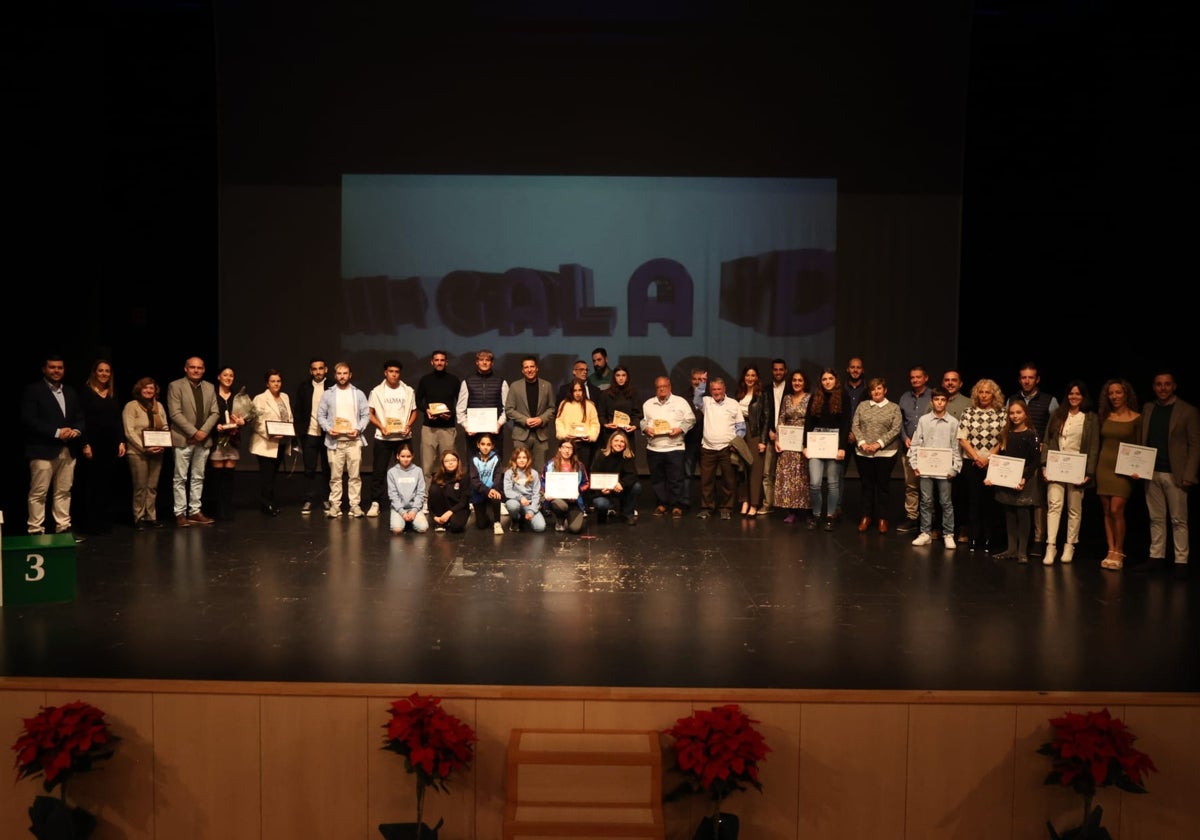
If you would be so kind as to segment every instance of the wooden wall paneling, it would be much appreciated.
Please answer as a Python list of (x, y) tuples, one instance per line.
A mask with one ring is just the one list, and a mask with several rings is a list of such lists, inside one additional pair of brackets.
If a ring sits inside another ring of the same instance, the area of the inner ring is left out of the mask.
[(1137, 737), (1134, 746), (1149, 755), (1159, 770), (1146, 778), (1146, 795), (1121, 793), (1120, 821), (1110, 820), (1106, 809), (1104, 821), (1116, 840), (1194, 840), (1200, 833), (1200, 797), (1197, 792), (1200, 781), (1200, 707), (1160, 706), (1139, 706), (1125, 708), (1122, 719)]
[(748, 702), (739, 704), (744, 712), (760, 723), (756, 724), (771, 750), (760, 765), (760, 779), (764, 788), (762, 794), (752, 788), (745, 792), (734, 794), (726, 800), (726, 810), (738, 814), (745, 835), (763, 840), (797, 840), (800, 735), (802, 708), (800, 703), (764, 703)]
[[(15, 779), (15, 754), (10, 751), (6, 753), (14, 768), (12, 775), (7, 779), (0, 775), (0, 837), (17, 837), (27, 833), (30, 823), (28, 811), (36, 796), (44, 793), (41, 779), (27, 779), (12, 785), (9, 780)], [(0, 734), (4, 736), (3, 746), (10, 747), (18, 738), (22, 730), (22, 719), (36, 715), (41, 707), (47, 705), (47, 692), (40, 690), (0, 690)]]
[(154, 759), (153, 696), (145, 693), (89, 692), (47, 692), (46, 704), (55, 706), (79, 700), (89, 703), (104, 711), (111, 729), (119, 738), (112, 758), (97, 765), (94, 771), (77, 775), (69, 785), (68, 796), (72, 804), (82, 806), (96, 816), (98, 824), (92, 840), (150, 840), (155, 837), (154, 814)]
[(843, 840), (850, 837), (902, 837), (907, 793), (906, 778), (909, 743), (909, 707), (904, 704), (805, 704), (801, 707), (798, 752), (798, 801), (797, 836), (810, 840)]
[[(382, 748), (386, 731), (384, 727), (390, 719), (389, 709), (392, 701), (408, 695), (399, 695), (392, 697), (370, 699), (366, 724), (366, 736), (369, 772), (368, 838), (379, 840), (379, 823), (414, 822), (416, 817), (416, 777), (406, 772), (404, 757)], [(449, 793), (441, 793), (426, 789), (423, 822), (432, 827), (442, 818), (446, 822), (439, 836), (451, 838), (471, 838), (479, 836), (475, 831), (477, 760), (469, 771), (452, 775), (448, 783)], [(445, 710), (473, 728), (479, 737), (474, 699), (443, 699), (442, 705)]]
[(506, 769), (507, 748), (512, 728), (555, 729), (559, 728), (582, 729), (584, 722), (584, 700), (479, 699), (476, 704), (476, 733), (480, 740), (477, 745), (476, 776), (476, 838), (498, 838), (502, 836), (505, 809)]
[(161, 838), (187, 838), (191, 840), (259, 840), (263, 837), (261, 828), (260, 697), (252, 695), (186, 694), (155, 694), (154, 699), (154, 776), (156, 837)]
[(361, 735), (366, 727), (369, 699), (352, 697), (266, 697), (261, 698), (262, 786), (262, 826), (264, 838), (312, 837), (345, 838), (358, 836), (367, 817), (368, 757)]
[(1015, 706), (1006, 705), (918, 705), (909, 706), (909, 734), (905, 836), (911, 840), (948, 840), (969, 836), (974, 840), (1011, 840), (1013, 819)]

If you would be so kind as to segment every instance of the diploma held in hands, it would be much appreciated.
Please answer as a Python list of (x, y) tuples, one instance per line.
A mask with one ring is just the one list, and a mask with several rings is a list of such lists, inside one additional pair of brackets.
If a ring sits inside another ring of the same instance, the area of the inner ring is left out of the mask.
[(614, 411), (612, 422), (616, 427), (625, 428), (630, 425), (630, 418), (627, 413), (620, 411)]
[(1045, 467), (1045, 474), (1048, 481), (1077, 485), (1084, 482), (1086, 475), (1086, 468), (1087, 456), (1083, 453), (1056, 451), (1052, 450), (1047, 452), (1047, 459)]
[(669, 420), (656, 418), (651, 421), (650, 426), (655, 435), (668, 435), (672, 432), (672, 427)]
[(917, 469), (922, 477), (939, 478), (944, 478), (948, 476), (953, 465), (953, 451), (948, 448), (943, 448), (920, 446), (916, 451)]
[(433, 402), (428, 405), (428, 410), (431, 414), (436, 415), (449, 414), (449, 408), (445, 403), (437, 402)]
[(164, 430), (144, 429), (142, 432), (142, 442), (144, 447), (149, 448), (159, 447), (168, 448), (172, 447), (172, 439), (170, 430)]
[(267, 420), (265, 423), (265, 429), (268, 436), (280, 436), (293, 437), (295, 434), (293, 422), (289, 421), (281, 421)]
[(1025, 465), (1025, 459), (998, 455), (990, 455), (986, 477), (992, 485), (1016, 489), (1020, 486)]
[(496, 409), (490, 408), (468, 408), (466, 430), (468, 434), (495, 434), (497, 430), (498, 416)]
[(793, 426), (783, 425), (777, 427), (777, 440), (782, 451), (802, 451), (803, 445), (804, 429), (800, 426)]
[(1115, 473), (1125, 475), (1136, 475), (1141, 479), (1152, 479), (1153, 471), (1157, 450), (1153, 447), (1148, 447), (1125, 443), (1121, 443), (1119, 447), (1115, 467)]
[(545, 498), (560, 499), (576, 499), (579, 495), (579, 476), (577, 472), (547, 472), (545, 476)]
[(610, 473), (599, 472), (590, 474), (589, 479), (590, 490), (612, 490), (616, 487), (619, 477), (619, 473)]
[(839, 434), (837, 430), (823, 430), (815, 429), (808, 432), (807, 438), (808, 458), (813, 459), (836, 459), (839, 447)]

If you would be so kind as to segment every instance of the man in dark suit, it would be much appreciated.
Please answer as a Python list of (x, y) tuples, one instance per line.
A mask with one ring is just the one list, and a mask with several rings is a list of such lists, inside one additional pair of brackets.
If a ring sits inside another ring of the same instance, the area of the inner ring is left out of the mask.
[(512, 423), (512, 434), (513, 444), (523, 446), (530, 451), (534, 468), (540, 471), (549, 457), (556, 407), (550, 382), (540, 378), (537, 360), (532, 356), (525, 356), (521, 362), (523, 379), (514, 381), (509, 387), (505, 405), (505, 414)]
[(30, 535), (44, 534), (47, 496), (53, 483), (52, 511), (57, 533), (71, 530), (70, 506), (75, 464), (80, 451), (84, 427), (84, 416), (78, 394), (68, 385), (64, 385), (65, 363), (61, 356), (46, 356), (42, 371), (42, 379), (28, 386), (23, 395), (21, 407), (22, 421), (26, 434), (25, 455), (29, 459), (31, 480), (28, 502), (27, 530)]

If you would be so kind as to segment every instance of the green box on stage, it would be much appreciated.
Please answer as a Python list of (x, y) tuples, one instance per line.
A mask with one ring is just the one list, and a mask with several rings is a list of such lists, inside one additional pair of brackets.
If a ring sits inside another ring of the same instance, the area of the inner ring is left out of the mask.
[(64, 533), (3, 538), (0, 562), (0, 605), (22, 605), (73, 601), (76, 595), (76, 544), (71, 533)]

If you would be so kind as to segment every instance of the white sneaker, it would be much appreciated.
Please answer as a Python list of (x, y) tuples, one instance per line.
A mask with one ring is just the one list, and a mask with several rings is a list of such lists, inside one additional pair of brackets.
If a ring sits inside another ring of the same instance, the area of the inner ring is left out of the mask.
[(343, 515), (340, 507), (335, 507), (329, 506), (325, 508), (325, 516), (328, 518), (337, 518)]
[(366, 517), (378, 517), (380, 512), (380, 507), (378, 502), (372, 502), (372, 503), (366, 513)]
[(1073, 559), (1075, 548), (1075, 544), (1066, 544), (1063, 548), (1060, 560), (1061, 563), (1066, 564), (1071, 563)]
[(954, 537), (950, 535), (943, 536), (943, 544), (947, 550), (953, 551), (957, 549), (957, 545), (956, 541)]
[(493, 526), (493, 531), (494, 535), (503, 535), (504, 531), (503, 525), (499, 522), (495, 522)]
[(1043, 565), (1048, 566), (1053, 566), (1057, 552), (1055, 544), (1048, 544), (1043, 557)]
[(930, 545), (932, 541), (929, 533), (921, 533), (919, 536), (912, 540), (912, 545), (917, 546), (926, 546)]
[(357, 505), (351, 507), (350, 512), (350, 516), (354, 518), (361, 518), (364, 514), (361, 508)]

